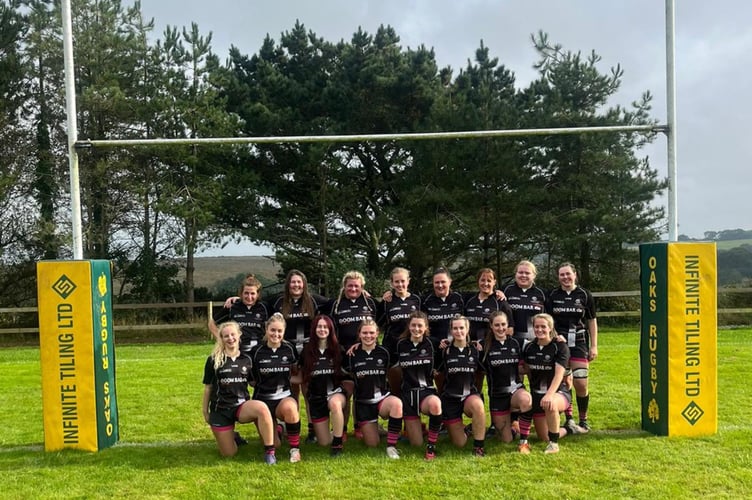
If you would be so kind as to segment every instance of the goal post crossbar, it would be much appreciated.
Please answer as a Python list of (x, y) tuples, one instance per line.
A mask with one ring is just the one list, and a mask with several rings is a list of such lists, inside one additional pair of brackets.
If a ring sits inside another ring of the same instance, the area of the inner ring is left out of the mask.
[(74, 145), (78, 149), (101, 148), (123, 146), (182, 145), (219, 144), (258, 144), (281, 143), (321, 143), (344, 142), (415, 140), (476, 139), (481, 138), (530, 136), (541, 135), (556, 135), (594, 133), (625, 132), (667, 133), (668, 125), (647, 124), (643, 125), (572, 127), (521, 129), (512, 129), (469, 131), (406, 133), (328, 135), (280, 136), (206, 138), (183, 138), (167, 139), (161, 138), (141, 139), (78, 140)]
[(662, 132), (667, 136), (669, 241), (677, 241), (678, 226), (677, 201), (677, 138), (675, 66), (675, 0), (665, 0), (667, 107), (667, 123), (663, 125), (644, 125), (605, 127), (587, 127), (451, 132), (399, 134), (263, 137), (212, 138), (188, 139), (135, 139), (79, 140), (77, 136), (77, 124), (75, 118), (75, 88), (73, 74), (74, 63), (73, 59), (70, 0), (61, 0), (64, 47), (64, 57), (69, 161), (70, 165), (73, 242), (73, 259), (81, 259), (83, 254), (77, 150), (98, 147), (180, 144), (252, 144), (294, 142), (300, 143), (323, 142), (343, 142), (444, 139), (455, 139), (534, 135), (549, 135), (606, 132)]

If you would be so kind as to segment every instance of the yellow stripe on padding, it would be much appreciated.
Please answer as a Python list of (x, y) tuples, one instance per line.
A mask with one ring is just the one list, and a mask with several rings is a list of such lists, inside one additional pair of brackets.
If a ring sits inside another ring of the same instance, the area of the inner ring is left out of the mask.
[(716, 248), (714, 243), (669, 243), (668, 254), (668, 308), (669, 436), (691, 436), (715, 434), (717, 430), (717, 277)]

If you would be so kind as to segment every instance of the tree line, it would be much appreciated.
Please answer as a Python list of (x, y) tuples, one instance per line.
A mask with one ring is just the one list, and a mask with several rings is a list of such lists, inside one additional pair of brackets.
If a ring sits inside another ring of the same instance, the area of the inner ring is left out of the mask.
[[(638, 150), (655, 137), (649, 132), (608, 133), (453, 140), (232, 145), (108, 147), (79, 151), (85, 258), (112, 260), (118, 301), (196, 300), (193, 278), (196, 252), (242, 236), (273, 247), (283, 269), (300, 268), (323, 294), (333, 295), (345, 270), (357, 267), (371, 280), (383, 281), (395, 264), (407, 267), (417, 276), (427, 276), (437, 265), (452, 269), (459, 284), (486, 266), (505, 276), (520, 258), (533, 258), (546, 276), (561, 261), (575, 262), (585, 287), (621, 289), (637, 286), (637, 259), (633, 244), (657, 239), (665, 223), (663, 209), (653, 203), (667, 185)], [(358, 28), (349, 40), (327, 41), (298, 22), (276, 39), (268, 35), (253, 54), (233, 45), (224, 60), (212, 51), (212, 33), (202, 33), (196, 23), (154, 34), (154, 20), (144, 18), (138, 1), (128, 5), (116, 0), (72, 0), (77, 115), (80, 139), (191, 138), (363, 134), (654, 124), (649, 91), (635, 97), (631, 107), (611, 104), (625, 74), (619, 65), (604, 69), (599, 54), (568, 50), (550, 41), (543, 31), (530, 36), (537, 77), (522, 86), (482, 41), (461, 70), (439, 66), (433, 48), (403, 47), (394, 28), (382, 25), (373, 34)], [(70, 258), (70, 219), (59, 2), (47, 0), (0, 1), (0, 141), (3, 175), (0, 185), (0, 258), (0, 302), (21, 305), (35, 300), (34, 265), (37, 260)], [(185, 280), (176, 278), (183, 265)]]
[(738, 228), (734, 229), (728, 229), (717, 231), (708, 230), (704, 232), (704, 237), (699, 239), (693, 238), (683, 234), (679, 235), (678, 240), (681, 241), (728, 241), (752, 239), (752, 230), (746, 230)]

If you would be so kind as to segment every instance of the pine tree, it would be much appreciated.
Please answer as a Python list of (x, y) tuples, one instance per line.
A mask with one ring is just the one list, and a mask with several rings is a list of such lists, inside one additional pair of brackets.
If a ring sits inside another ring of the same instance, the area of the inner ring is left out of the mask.
[[(562, 261), (573, 261), (579, 268), (578, 276), (583, 285), (621, 283), (635, 274), (633, 251), (624, 244), (655, 240), (663, 222), (663, 209), (651, 204), (666, 186), (646, 160), (636, 157), (638, 149), (653, 138), (654, 134), (623, 132), (535, 137), (527, 138), (527, 168), (531, 182), (529, 187), (535, 201), (536, 232), (547, 245), (546, 251), (552, 267)], [(541, 76), (524, 91), (525, 113), (529, 127), (573, 127), (651, 124), (656, 122), (649, 116), (651, 96), (647, 92), (628, 109), (619, 106), (607, 107), (609, 100), (619, 89), (623, 73), (619, 66), (612, 68), (610, 74), (602, 74), (597, 67), (601, 58), (594, 52), (585, 58), (580, 52), (565, 51), (561, 46), (550, 44), (545, 34), (541, 33), (532, 38), (541, 60), (536, 65)]]

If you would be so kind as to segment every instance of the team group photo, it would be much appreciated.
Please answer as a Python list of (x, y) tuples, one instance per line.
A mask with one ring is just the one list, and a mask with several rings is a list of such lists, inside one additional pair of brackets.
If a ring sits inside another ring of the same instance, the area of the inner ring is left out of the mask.
[[(575, 266), (567, 262), (558, 267), (559, 287), (547, 293), (535, 285), (536, 265), (526, 259), (515, 266), (513, 283), (500, 290), (494, 270), (484, 267), (477, 273), (477, 291), (463, 293), (453, 290), (450, 271), (437, 268), (432, 277), (433, 291), (422, 298), (410, 290), (410, 271), (399, 267), (392, 269), (389, 290), (377, 301), (367, 292), (364, 275), (357, 271), (345, 273), (339, 295), (332, 300), (311, 292), (304, 272), (289, 270), (280, 296), (263, 302), (261, 281), (249, 274), (239, 286), (239, 294), (216, 309), (208, 325), (217, 342), (205, 365), (203, 415), (212, 430), (222, 456), (235, 455), (238, 445), (249, 444), (234, 423), (255, 423), (267, 465), (276, 463), (276, 449), (284, 435), (289, 446), (289, 462), (301, 461), (301, 442), (331, 447), (332, 458), (342, 454), (348, 437), (361, 440), (371, 448), (384, 441), (388, 458), (400, 459), (399, 446), (422, 447), (425, 438), (425, 461), (436, 459), (439, 437), (443, 432), (451, 445), (462, 448), (471, 440), (473, 457), (485, 457), (485, 438), (494, 436), (506, 443), (516, 441), (519, 453), (531, 454), (529, 435), (533, 426), (546, 454), (559, 453), (559, 438), (589, 432), (589, 366), (598, 356), (596, 310), (592, 294), (578, 286)], [(301, 440), (301, 405), (307, 410), (307, 436)]]
[(176, 0), (0, 0), (0, 452), (0, 496), (11, 498), (342, 498), (745, 498), (752, 492), (748, 447), (752, 393), (744, 375), (752, 360), (752, 231), (749, 227), (748, 142), (741, 119), (750, 112), (745, 61), (752, 42), (741, 20), (752, 12), (747, 2), (546, 0), (257, 2)]

